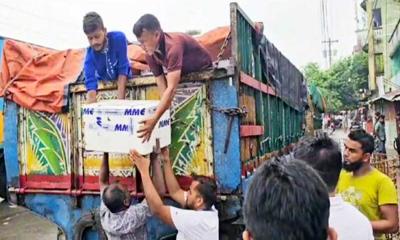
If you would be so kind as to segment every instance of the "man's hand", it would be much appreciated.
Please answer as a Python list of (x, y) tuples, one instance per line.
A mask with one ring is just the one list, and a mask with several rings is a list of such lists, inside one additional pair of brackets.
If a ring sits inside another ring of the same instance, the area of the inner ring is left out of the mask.
[(102, 192), (104, 188), (108, 185), (109, 185), (109, 153), (105, 152), (103, 156), (103, 158), (100, 170), (99, 179), (99, 183), (101, 192)]
[(126, 95), (127, 76), (123, 75), (120, 75), (118, 76), (117, 85), (118, 99), (125, 99)]
[(87, 92), (87, 104), (95, 103), (97, 101), (96, 96), (97, 96), (97, 92), (95, 90), (91, 90)]
[(150, 138), (153, 130), (158, 120), (153, 117), (151, 117), (149, 118), (144, 120), (140, 122), (139, 123), (139, 124), (143, 124), (137, 132), (139, 134), (138, 137), (139, 138), (143, 138), (143, 143), (149, 141)]
[(169, 148), (167, 147), (165, 147), (161, 149), (161, 153), (163, 158), (163, 162), (166, 163), (170, 163), (169, 150)]
[(132, 161), (136, 166), (140, 173), (149, 173), (150, 161), (150, 160), (146, 158), (141, 155), (135, 150), (131, 150), (130, 153), (130, 157)]

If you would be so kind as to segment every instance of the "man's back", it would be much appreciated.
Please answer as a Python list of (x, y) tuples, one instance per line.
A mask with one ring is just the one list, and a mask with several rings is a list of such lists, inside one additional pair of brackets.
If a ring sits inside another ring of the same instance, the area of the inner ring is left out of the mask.
[(350, 203), (361, 211), (370, 221), (379, 220), (381, 217), (379, 206), (390, 204), (397, 204), (397, 193), (394, 184), (389, 177), (378, 170), (374, 168), (370, 172), (363, 176), (355, 177), (354, 178), (353, 173), (342, 171), (340, 177), (337, 189), (338, 193), (342, 196), (344, 200)]
[(209, 240), (218, 239), (219, 227), (218, 211), (213, 207), (209, 210), (204, 210), (200, 211), (181, 209), (170, 206), (171, 216), (175, 226), (178, 231), (177, 240)]
[(178, 70), (183, 74), (204, 70), (212, 67), (212, 60), (210, 55), (207, 50), (192, 37), (184, 33), (162, 33), (158, 50), (151, 56), (146, 54), (146, 59), (152, 72), (156, 77), (163, 73), (162, 65), (168, 72), (172, 72)]
[(102, 226), (109, 240), (147, 240), (146, 223), (147, 217), (151, 216), (150, 215), (150, 211), (146, 203), (142, 203), (134, 205), (132, 205), (127, 209), (123, 211), (117, 213), (113, 213), (106, 207), (102, 201), (100, 208), (100, 217)]
[(386, 136), (385, 135), (385, 127), (383, 123), (379, 122), (377, 122), (375, 126), (375, 132), (377, 136), (378, 136), (380, 140), (385, 140)]
[(374, 240), (373, 233), (371, 224), (366, 216), (361, 213), (353, 206), (348, 203), (344, 202), (340, 195), (335, 197), (330, 197), (330, 209), (329, 226), (335, 229), (338, 235), (338, 239), (343, 240)]

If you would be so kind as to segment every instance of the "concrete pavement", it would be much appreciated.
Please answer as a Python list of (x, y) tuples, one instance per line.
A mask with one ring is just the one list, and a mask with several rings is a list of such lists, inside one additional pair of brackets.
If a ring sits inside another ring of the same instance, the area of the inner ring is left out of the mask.
[(10, 205), (4, 201), (0, 197), (0, 240), (57, 240), (58, 230), (57, 226), (51, 223), (45, 219), (38, 216), (26, 209), (18, 206)]

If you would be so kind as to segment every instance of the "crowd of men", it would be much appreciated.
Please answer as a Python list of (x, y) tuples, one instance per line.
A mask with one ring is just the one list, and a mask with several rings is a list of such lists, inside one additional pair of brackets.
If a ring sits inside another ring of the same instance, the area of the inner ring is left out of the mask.
[[(385, 239), (385, 234), (397, 232), (399, 227), (397, 194), (395, 186), (389, 177), (370, 165), (370, 159), (375, 147), (374, 138), (363, 130), (350, 131), (344, 146), (344, 154), (336, 143), (327, 136), (304, 139), (297, 145), (292, 153), (284, 157), (271, 159), (257, 169), (244, 199), (243, 212), (245, 227), (242, 239), (307, 240), (324, 240), (328, 239), (355, 240)], [(108, 154), (104, 154), (99, 177), (101, 196), (100, 216), (102, 225), (108, 239), (147, 239), (146, 223), (151, 216), (156, 217), (164, 223), (177, 230), (176, 240), (212, 240), (219, 239), (219, 219), (215, 204), (217, 200), (217, 187), (214, 179), (203, 176), (193, 176), (189, 190), (185, 191), (181, 188), (174, 174), (168, 148), (164, 148), (158, 153), (153, 153), (149, 158), (142, 156), (134, 149), (130, 153), (131, 160), (141, 174), (145, 198), (141, 203), (131, 204), (131, 197), (127, 188), (118, 182), (110, 183)], [(161, 98), (160, 104), (152, 117), (145, 120), (138, 133), (145, 141), (149, 139), (155, 125), (164, 112), (169, 108), (182, 74), (203, 70), (212, 67), (211, 58), (207, 51), (190, 36), (182, 33), (164, 33), (155, 15), (145, 14), (134, 24), (133, 31), (147, 55), (146, 59), (156, 79)], [(90, 43), (85, 62), (85, 78), (88, 102), (96, 102), (98, 80), (118, 81), (118, 98), (124, 99), (126, 95), (126, 82), (132, 75), (127, 53), (127, 40), (123, 32), (107, 32), (98, 13), (90, 12), (83, 19), (83, 29)], [(166, 194), (178, 204), (173, 206), (165, 203), (163, 198)]]
[[(168, 148), (163, 148), (160, 154), (154, 154), (148, 159), (140, 155), (136, 150), (132, 150), (130, 155), (133, 163), (140, 172), (146, 198), (140, 204), (131, 204), (131, 197), (127, 188), (119, 182), (109, 184), (109, 168), (108, 153), (105, 153), (101, 167), (99, 180), (101, 196), (100, 216), (103, 229), (109, 239), (147, 239), (146, 222), (151, 215), (155, 216), (167, 225), (175, 228), (178, 232), (176, 239), (218, 239), (219, 229), (218, 213), (214, 206), (217, 197), (216, 192), (217, 188), (214, 180), (204, 176), (193, 176), (189, 191), (182, 190), (173, 172)], [(212, 67), (211, 57), (205, 48), (189, 35), (181, 33), (167, 33), (162, 31), (160, 24), (156, 17), (150, 14), (145, 14), (133, 25), (133, 32), (146, 53), (146, 60), (155, 77), (160, 92), (161, 100), (153, 116), (143, 121), (137, 135), (145, 141), (149, 140), (154, 127), (162, 115), (170, 106), (182, 74), (203, 70)], [(98, 80), (117, 81), (118, 90), (118, 99), (125, 99), (127, 81), (132, 75), (127, 53), (127, 39), (123, 32), (107, 32), (100, 15), (93, 11), (85, 15), (83, 22), (83, 29), (89, 41), (84, 67), (87, 102), (92, 103), (97, 101)], [(160, 196), (165, 195), (166, 191), (165, 185), (169, 195), (180, 207), (166, 205)], [(152, 169), (150, 174), (150, 164)]]

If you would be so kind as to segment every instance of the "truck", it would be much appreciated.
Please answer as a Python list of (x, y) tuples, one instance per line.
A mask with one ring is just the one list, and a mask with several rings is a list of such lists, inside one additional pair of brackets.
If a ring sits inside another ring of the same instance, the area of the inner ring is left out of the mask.
[[(307, 93), (305, 79), (299, 70), (264, 36), (257, 23), (253, 22), (236, 3), (230, 3), (230, 26), (220, 45), (215, 59), (215, 66), (211, 69), (185, 75), (177, 91), (171, 110), (172, 132), (170, 152), (174, 170), (183, 188), (189, 187), (191, 173), (213, 177), (217, 181), (221, 239), (240, 239), (243, 224), (241, 211), (244, 195), (255, 171), (262, 163), (279, 154), (283, 153), (304, 134), (305, 123), (304, 118), (307, 107)], [(4, 93), (0, 101), (0, 126), (4, 126), (0, 136), (2, 150), (1, 169), (3, 195), (11, 202), (26, 208), (56, 224), (60, 230), (60, 239), (101, 239), (103, 235), (96, 210), (100, 205), (98, 177), (103, 152), (86, 151), (83, 139), (82, 106), (86, 100), (86, 92), (83, 75), (79, 74), (65, 89), (65, 106), (58, 112), (39, 111), (22, 106)], [(133, 168), (128, 156), (123, 154), (110, 154), (111, 180), (118, 180), (127, 185), (133, 198), (138, 200), (144, 197), (139, 173)], [(155, 100), (160, 98), (153, 75), (138, 75), (127, 82), (127, 99), (144, 100)], [(154, 220), (148, 222), (149, 239), (165, 239), (174, 231), (165, 227), (160, 221)], [(112, 82), (100, 82), (98, 93), (100, 100), (117, 98), (116, 84)], [(0, 46), (10, 40), (1, 39)], [(81, 63), (79, 73), (83, 71)], [(12, 80), (18, 79), (18, 73)], [(3, 58), (3, 65), (8, 60)]]

